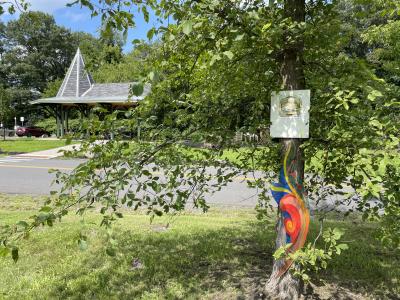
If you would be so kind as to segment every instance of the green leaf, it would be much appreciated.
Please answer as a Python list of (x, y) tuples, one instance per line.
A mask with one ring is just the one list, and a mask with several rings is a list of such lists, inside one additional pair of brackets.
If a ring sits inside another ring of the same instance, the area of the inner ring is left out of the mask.
[(11, 252), (11, 255), (14, 262), (17, 262), (19, 258), (19, 253), (18, 248), (14, 247), (13, 248)]
[(374, 91), (370, 92), (367, 98), (369, 99), (367, 100), (374, 101), (379, 97), (382, 97), (383, 95), (380, 91), (376, 90), (372, 90)]
[(155, 28), (151, 28), (147, 33), (147, 36), (148, 40), (152, 40), (156, 32)]
[(45, 206), (41, 208), (40, 211), (43, 212), (49, 212), (53, 209), (52, 208), (48, 206)]
[(304, 273), (303, 272), (302, 277), (303, 281), (308, 282), (310, 279), (309, 275), (308, 275)]
[(286, 252), (287, 249), (291, 247), (292, 243), (288, 244), (283, 247), (278, 248), (273, 255), (273, 256), (275, 259), (279, 259), (285, 256)]
[(175, 40), (175, 35), (171, 33), (168, 35), (168, 41), (172, 42), (173, 41)]
[(140, 83), (135, 83), (131, 85), (131, 90), (133, 94), (133, 95), (137, 96), (141, 96), (143, 94), (144, 90), (144, 85)]
[(193, 28), (193, 21), (189, 20), (187, 20), (182, 23), (182, 32), (186, 35), (188, 35), (192, 32)]
[(349, 248), (347, 244), (338, 244), (336, 247), (342, 250), (348, 250)]
[(148, 170), (144, 169), (143, 171), (142, 169), (142, 174), (145, 176), (151, 176), (151, 174)]
[(149, 14), (147, 9), (146, 6), (142, 6), (142, 11), (145, 22), (148, 23), (149, 21)]
[(383, 126), (378, 120), (374, 119), (369, 122), (370, 125), (375, 127), (379, 129), (382, 129), (383, 127)]
[(0, 257), (5, 257), (10, 253), (10, 249), (8, 247), (0, 246)]
[(85, 251), (88, 247), (88, 245), (87, 241), (83, 239), (79, 239), (78, 242), (79, 247), (81, 251)]
[(221, 56), (218, 54), (216, 54), (212, 56), (210, 63), (211, 66), (215, 64), (215, 62), (221, 60)]
[(241, 35), (237, 35), (234, 40), (235, 41), (241, 41), (244, 37), (246, 35), (242, 34)]
[(262, 32), (264, 32), (268, 30), (272, 25), (272, 23), (266, 23), (262, 28)]
[(110, 247), (106, 248), (106, 254), (112, 257), (116, 256), (116, 252), (114, 248)]
[(19, 221), (17, 224), (17, 226), (23, 227), (25, 229), (29, 226), (27, 222), (23, 221)]
[(71, 7), (76, 4), (79, 3), (79, 0), (75, 0), (75, 1), (70, 2), (66, 4), (67, 7)]
[(234, 56), (234, 55), (231, 51), (226, 51), (222, 53), (229, 58), (231, 61), (232, 59)]

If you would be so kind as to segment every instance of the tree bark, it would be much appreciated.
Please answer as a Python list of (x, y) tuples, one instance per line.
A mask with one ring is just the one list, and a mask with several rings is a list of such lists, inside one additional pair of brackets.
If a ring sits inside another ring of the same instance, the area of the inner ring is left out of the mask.
[[(301, 36), (291, 37), (290, 42), (287, 37), (290, 36), (290, 32), (285, 35), (284, 48), (282, 58), (281, 70), (282, 86), (283, 90), (299, 90), (305, 88), (305, 79), (303, 67), (303, 53), (304, 43)], [(288, 271), (279, 277), (279, 273), (285, 262), (284, 260), (274, 260), (273, 270), (265, 288), (266, 293), (269, 298), (280, 299), (289, 299), (291, 300), (298, 299), (300, 294), (300, 281), (292, 276)], [(284, 156), (290, 144), (294, 149), (295, 153), (295, 170), (299, 177), (299, 181), (303, 183), (304, 175), (304, 161), (300, 147), (301, 143), (301, 139), (281, 139), (282, 149), (282, 157)], [(285, 17), (290, 18), (294, 22), (305, 22), (305, 0), (285, 0), (284, 7), (284, 11)], [(281, 212), (282, 211), (278, 211), (278, 221), (276, 227), (277, 232), (276, 245), (276, 249), (286, 245), (286, 233)]]

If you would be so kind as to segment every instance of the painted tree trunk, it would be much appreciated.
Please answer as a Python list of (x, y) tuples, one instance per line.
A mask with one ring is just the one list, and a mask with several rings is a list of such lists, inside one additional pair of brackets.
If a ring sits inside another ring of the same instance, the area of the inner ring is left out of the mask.
[[(303, 68), (303, 38), (295, 37), (296, 42), (285, 40), (286, 47), (283, 52), (281, 68), (282, 86), (283, 90), (297, 90), (305, 88), (305, 80)], [(300, 292), (300, 281), (292, 276), (287, 268), (295, 266), (289, 266), (287, 261), (282, 259), (274, 261), (273, 270), (265, 288), (265, 292), (269, 298), (286, 299), (298, 299)], [(297, 174), (297, 180), (302, 184), (304, 177), (304, 161), (300, 147), (302, 141), (298, 139), (282, 139), (282, 158), (287, 152), (289, 147), (292, 147), (293, 155), (292, 170)], [(285, 16), (290, 18), (296, 22), (304, 22), (305, 18), (305, 0), (285, 0), (284, 6)], [(287, 244), (287, 233), (284, 224), (284, 219), (279, 208), (278, 215), (278, 221), (276, 227), (277, 234), (276, 245), (277, 249)], [(282, 270), (286, 270), (282, 275)]]

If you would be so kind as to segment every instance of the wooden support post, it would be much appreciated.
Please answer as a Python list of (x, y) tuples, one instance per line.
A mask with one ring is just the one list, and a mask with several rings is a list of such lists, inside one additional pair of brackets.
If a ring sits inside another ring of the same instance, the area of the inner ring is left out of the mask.
[(141, 137), (141, 120), (139, 117), (137, 120), (138, 123), (137, 128), (137, 140), (140, 141)]
[[(114, 128), (114, 124), (113, 123), (111, 127), (110, 138), (112, 140), (114, 140), (115, 136)], [(112, 104), (110, 105), (110, 109), (111, 115), (114, 111), (114, 108)]]
[(56, 105), (55, 109), (56, 121), (57, 126), (56, 135), (58, 139), (60, 136), (60, 114), (59, 105)]
[(64, 106), (60, 105), (60, 137), (63, 138), (65, 133), (64, 130), (64, 112), (63, 107)]
[(70, 129), (69, 128), (69, 109), (68, 107), (65, 111), (65, 123), (66, 133), (69, 133)]

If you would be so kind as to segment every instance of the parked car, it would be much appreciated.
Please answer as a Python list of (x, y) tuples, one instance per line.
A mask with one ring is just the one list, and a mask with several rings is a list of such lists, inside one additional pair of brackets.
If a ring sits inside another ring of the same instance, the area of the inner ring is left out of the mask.
[(20, 137), (24, 136), (31, 137), (31, 136), (38, 137), (47, 137), (51, 134), (42, 128), (38, 127), (18, 127), (16, 131), (16, 135)]

